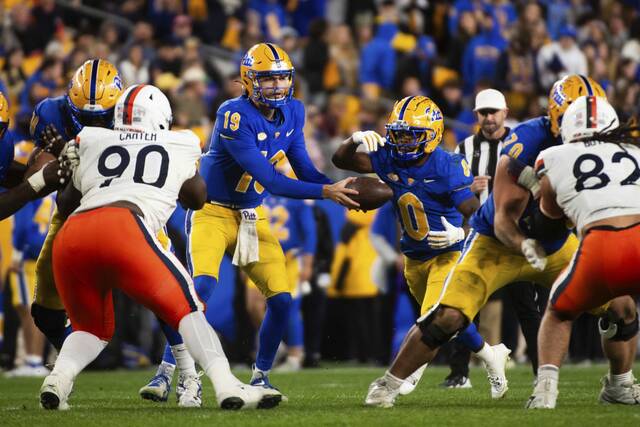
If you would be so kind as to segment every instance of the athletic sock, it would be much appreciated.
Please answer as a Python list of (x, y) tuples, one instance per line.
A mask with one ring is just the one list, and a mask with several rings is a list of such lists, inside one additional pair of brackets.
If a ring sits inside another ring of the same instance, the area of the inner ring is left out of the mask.
[(404, 380), (401, 379), (395, 376), (388, 371), (386, 371), (383, 378), (386, 382), (386, 383), (392, 390), (396, 390), (400, 388), (400, 387), (404, 381)]
[(462, 343), (468, 348), (475, 353), (481, 351), (485, 344), (485, 342), (482, 337), (479, 333), (475, 324), (472, 322), (458, 335), (457, 340)]
[(63, 374), (72, 380), (88, 365), (98, 356), (107, 345), (107, 341), (100, 340), (98, 337), (90, 333), (82, 331), (75, 331), (68, 336), (64, 342), (57, 359), (52, 374)]
[(538, 367), (538, 373), (537, 378), (539, 382), (545, 379), (549, 379), (553, 380), (557, 383), (559, 379), (559, 369), (556, 365), (546, 364)]
[(279, 346), (288, 325), (289, 309), (291, 302), (291, 295), (288, 293), (281, 293), (267, 299), (267, 307), (264, 319), (259, 332), (259, 346), (256, 358), (256, 368), (261, 371), (266, 373), (271, 369)]
[(176, 365), (179, 371), (180, 375), (195, 376), (197, 375), (195, 364), (194, 360), (187, 350), (185, 344), (183, 343), (171, 347), (171, 351), (176, 361)]
[(480, 350), (475, 352), (478, 357), (486, 364), (491, 363), (493, 360), (493, 351), (492, 347), (485, 342), (484, 343), (484, 344)]
[(632, 369), (627, 372), (622, 374), (613, 374), (609, 373), (609, 380), (612, 386), (619, 386), (625, 384), (633, 383), (634, 378), (632, 373)]

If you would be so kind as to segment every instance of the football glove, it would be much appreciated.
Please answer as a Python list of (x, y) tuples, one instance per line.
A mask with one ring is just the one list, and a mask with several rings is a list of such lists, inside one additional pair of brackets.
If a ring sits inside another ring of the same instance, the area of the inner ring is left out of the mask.
[(461, 227), (457, 227), (449, 223), (444, 216), (441, 216), (441, 222), (445, 229), (444, 231), (433, 231), (429, 232), (427, 239), (430, 247), (436, 249), (443, 249), (461, 241), (465, 239), (465, 230)]
[(384, 146), (385, 142), (385, 138), (380, 135), (374, 131), (358, 131), (353, 133), (351, 138), (353, 142), (357, 145), (363, 144), (367, 152), (373, 152), (377, 151), (379, 146)]
[(526, 259), (533, 268), (538, 271), (543, 271), (545, 268), (547, 262), (546, 253), (545, 251), (538, 241), (534, 239), (525, 239), (521, 244), (521, 251)]

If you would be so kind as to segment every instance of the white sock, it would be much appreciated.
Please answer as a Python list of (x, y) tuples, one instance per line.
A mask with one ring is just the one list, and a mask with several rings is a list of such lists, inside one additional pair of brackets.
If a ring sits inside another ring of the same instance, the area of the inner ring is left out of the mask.
[(229, 364), (225, 355), (218, 337), (207, 321), (203, 313), (199, 311), (184, 316), (180, 321), (178, 330), (182, 337), (188, 350), (195, 360), (202, 368), (213, 383), (216, 392), (220, 392), (240, 382), (231, 372)]
[(481, 350), (480, 350), (476, 353), (475, 353), (485, 364), (490, 363), (493, 361), (493, 350), (491, 346), (485, 342), (484, 345)]
[(184, 343), (182, 343), (172, 346), (171, 347), (171, 351), (176, 361), (176, 365), (179, 371), (180, 375), (195, 376), (197, 375), (195, 366), (195, 362), (189, 353)]
[(559, 379), (559, 369), (557, 366), (549, 364), (539, 366), (537, 376), (538, 380), (547, 379), (551, 379), (557, 382)]
[(413, 380), (417, 383), (421, 378), (424, 373), (424, 372), (428, 365), (428, 363), (426, 363), (420, 367), (409, 376), (406, 380)]
[(176, 365), (169, 363), (165, 361), (162, 361), (157, 370), (156, 375), (165, 375), (169, 380), (170, 383), (172, 380)]
[(392, 374), (388, 371), (386, 371), (384, 377), (385, 380), (387, 384), (390, 388), (394, 390), (398, 390), (404, 381), (404, 380), (397, 377)]
[(611, 385), (617, 386), (625, 384), (628, 384), (633, 382), (633, 378), (632, 369), (627, 372), (622, 374), (613, 374), (609, 373), (609, 378)]
[(61, 374), (66, 376), (72, 380), (89, 364), (98, 356), (108, 343), (100, 339), (96, 336), (90, 333), (82, 331), (75, 331), (68, 336), (65, 340), (55, 364), (52, 374)]
[(33, 367), (39, 367), (43, 365), (43, 361), (42, 356), (39, 355), (29, 354), (25, 356), (25, 361), (28, 366)]

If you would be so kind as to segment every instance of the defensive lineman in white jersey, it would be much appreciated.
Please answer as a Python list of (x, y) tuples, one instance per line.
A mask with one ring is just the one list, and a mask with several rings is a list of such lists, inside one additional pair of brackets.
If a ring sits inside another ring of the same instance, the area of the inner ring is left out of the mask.
[[(190, 132), (170, 132), (172, 113), (168, 100), (161, 91), (151, 85), (137, 85), (126, 90), (116, 105), (115, 130), (84, 128), (76, 142), (79, 154), (79, 165), (75, 167), (72, 186), (67, 187), (58, 198), (60, 212), (70, 216), (54, 241), (54, 274), (59, 292), (74, 329), (65, 341), (52, 373), (44, 381), (40, 395), (40, 404), (47, 409), (65, 409), (76, 376), (104, 349), (114, 332), (114, 322), (111, 289), (118, 288), (153, 311), (166, 323), (180, 332), (189, 351), (213, 383), (218, 403), (223, 409), (268, 408), (278, 405), (282, 397), (278, 390), (242, 384), (231, 372), (218, 337), (208, 324), (202, 312), (203, 305), (196, 296), (191, 278), (173, 255), (161, 247), (155, 235), (168, 218), (179, 199), (183, 205), (193, 209), (201, 209), (206, 197), (205, 183), (195, 169), (200, 153), (198, 139)], [(67, 157), (74, 159), (74, 149), (67, 149)]]
[[(544, 315), (538, 337), (539, 369), (535, 388), (527, 404), (527, 408), (555, 408), (558, 391), (559, 367), (568, 349), (572, 320), (584, 312), (591, 310), (618, 296), (640, 294), (640, 147), (628, 127), (620, 127), (615, 110), (604, 98), (580, 97), (566, 111), (562, 122), (561, 133), (564, 144), (542, 151), (536, 162), (536, 170), (540, 183), (540, 209), (543, 215), (555, 219), (568, 218), (576, 227), (581, 242), (568, 267), (556, 280), (551, 292), (549, 305)], [(636, 383), (631, 370), (633, 358), (620, 372), (611, 371), (603, 380), (600, 402), (640, 405), (640, 385)], [(638, 330), (637, 313), (634, 320), (627, 324), (621, 320), (607, 331), (609, 339), (623, 341), (634, 339)]]

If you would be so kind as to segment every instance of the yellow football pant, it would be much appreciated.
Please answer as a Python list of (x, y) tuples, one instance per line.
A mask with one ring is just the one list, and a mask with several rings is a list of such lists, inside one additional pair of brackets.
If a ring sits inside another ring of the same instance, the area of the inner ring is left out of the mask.
[(420, 306), (420, 314), (423, 315), (440, 299), (446, 277), (454, 266), (460, 255), (460, 251), (454, 251), (445, 253), (426, 261), (413, 260), (404, 256), (405, 263), (404, 272), (410, 291)]

